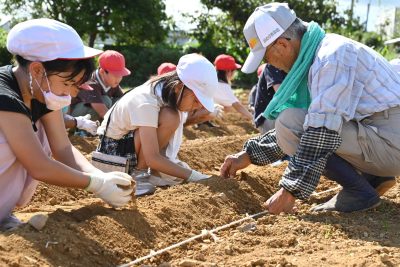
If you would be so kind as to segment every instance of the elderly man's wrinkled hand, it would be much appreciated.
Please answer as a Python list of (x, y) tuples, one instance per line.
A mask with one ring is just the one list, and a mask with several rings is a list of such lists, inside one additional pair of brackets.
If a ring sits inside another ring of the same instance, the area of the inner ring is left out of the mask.
[(237, 171), (246, 167), (250, 165), (251, 163), (250, 159), (248, 155), (245, 151), (243, 151), (236, 154), (230, 155), (227, 156), (220, 170), (220, 175), (225, 178), (231, 178), (235, 177)]
[(264, 203), (264, 207), (272, 214), (277, 214), (277, 215), (283, 212), (286, 213), (292, 213), (295, 211), (294, 207), (295, 201), (295, 197), (288, 191), (283, 188), (282, 188), (273, 195)]

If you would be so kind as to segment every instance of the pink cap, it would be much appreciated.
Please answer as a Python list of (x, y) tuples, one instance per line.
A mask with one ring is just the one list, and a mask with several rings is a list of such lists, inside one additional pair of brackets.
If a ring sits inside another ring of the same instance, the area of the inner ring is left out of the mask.
[(241, 68), (241, 65), (237, 64), (232, 56), (223, 54), (222, 54), (218, 56), (217, 56), (214, 62), (214, 64), (217, 70), (235, 70)]
[(166, 62), (163, 63), (159, 66), (157, 70), (157, 74), (160, 75), (176, 70), (176, 65), (172, 63)]
[(125, 76), (130, 75), (131, 72), (125, 67), (125, 60), (124, 56), (120, 53), (116, 51), (112, 50), (107, 50), (100, 55), (99, 60), (99, 64), (101, 68), (113, 74), (120, 76)]

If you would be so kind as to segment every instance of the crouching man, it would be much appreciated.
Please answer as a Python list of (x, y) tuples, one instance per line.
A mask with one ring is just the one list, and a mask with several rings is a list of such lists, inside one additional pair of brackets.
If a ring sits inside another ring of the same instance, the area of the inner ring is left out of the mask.
[(249, 18), (244, 28), (244, 34), (251, 51), (241, 71), (248, 73), (254, 72), (263, 60), (288, 74), (264, 112), (264, 116), (270, 119), (276, 119), (275, 129), (247, 141), (242, 152), (227, 157), (221, 169), (221, 175), (225, 177), (233, 177), (237, 171), (251, 164), (262, 165), (270, 164), (288, 154), (291, 158), (279, 184), (281, 189), (268, 199), (265, 205), (269, 212), (276, 214), (293, 211), (295, 199), (307, 200), (315, 189), (322, 174), (342, 185), (343, 189), (329, 201), (313, 208), (314, 211), (334, 210), (344, 212), (350, 212), (370, 209), (380, 205), (380, 196), (395, 184), (395, 176), (400, 175), (400, 77), (383, 57), (365, 45), (335, 34), (326, 34), (315, 22), (305, 23), (295, 16), (295, 12), (283, 3), (271, 3), (257, 8)]

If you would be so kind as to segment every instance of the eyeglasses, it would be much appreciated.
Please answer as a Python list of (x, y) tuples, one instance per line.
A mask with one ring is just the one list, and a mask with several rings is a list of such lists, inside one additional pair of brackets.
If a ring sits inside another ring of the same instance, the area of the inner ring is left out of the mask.
[(283, 38), (289, 41), (292, 39), (290, 38), (283, 37), (279, 37), (274, 41), (268, 46), (267, 46), (264, 56), (264, 60), (265, 58), (266, 63), (268, 63), (266, 59), (267, 55), (267, 53), (270, 49), (271, 48), (275, 45), (280, 38)]

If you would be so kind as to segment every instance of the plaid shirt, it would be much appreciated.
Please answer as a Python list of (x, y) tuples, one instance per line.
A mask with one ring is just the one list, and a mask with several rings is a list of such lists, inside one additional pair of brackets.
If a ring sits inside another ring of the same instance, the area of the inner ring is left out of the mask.
[[(324, 127), (318, 128), (309, 127), (304, 133), (301, 138), (299, 146), (295, 155), (291, 157), (288, 167), (287, 167), (279, 184), (298, 199), (307, 199), (315, 189), (319, 182), (320, 177), (325, 168), (326, 162), (329, 156), (337, 150), (341, 143), (341, 138), (337, 132), (328, 129)], [(245, 144), (243, 149), (249, 156), (252, 163), (256, 165), (266, 165), (280, 159), (285, 155), (277, 144), (276, 135), (275, 130), (271, 130), (263, 135), (249, 139)]]

